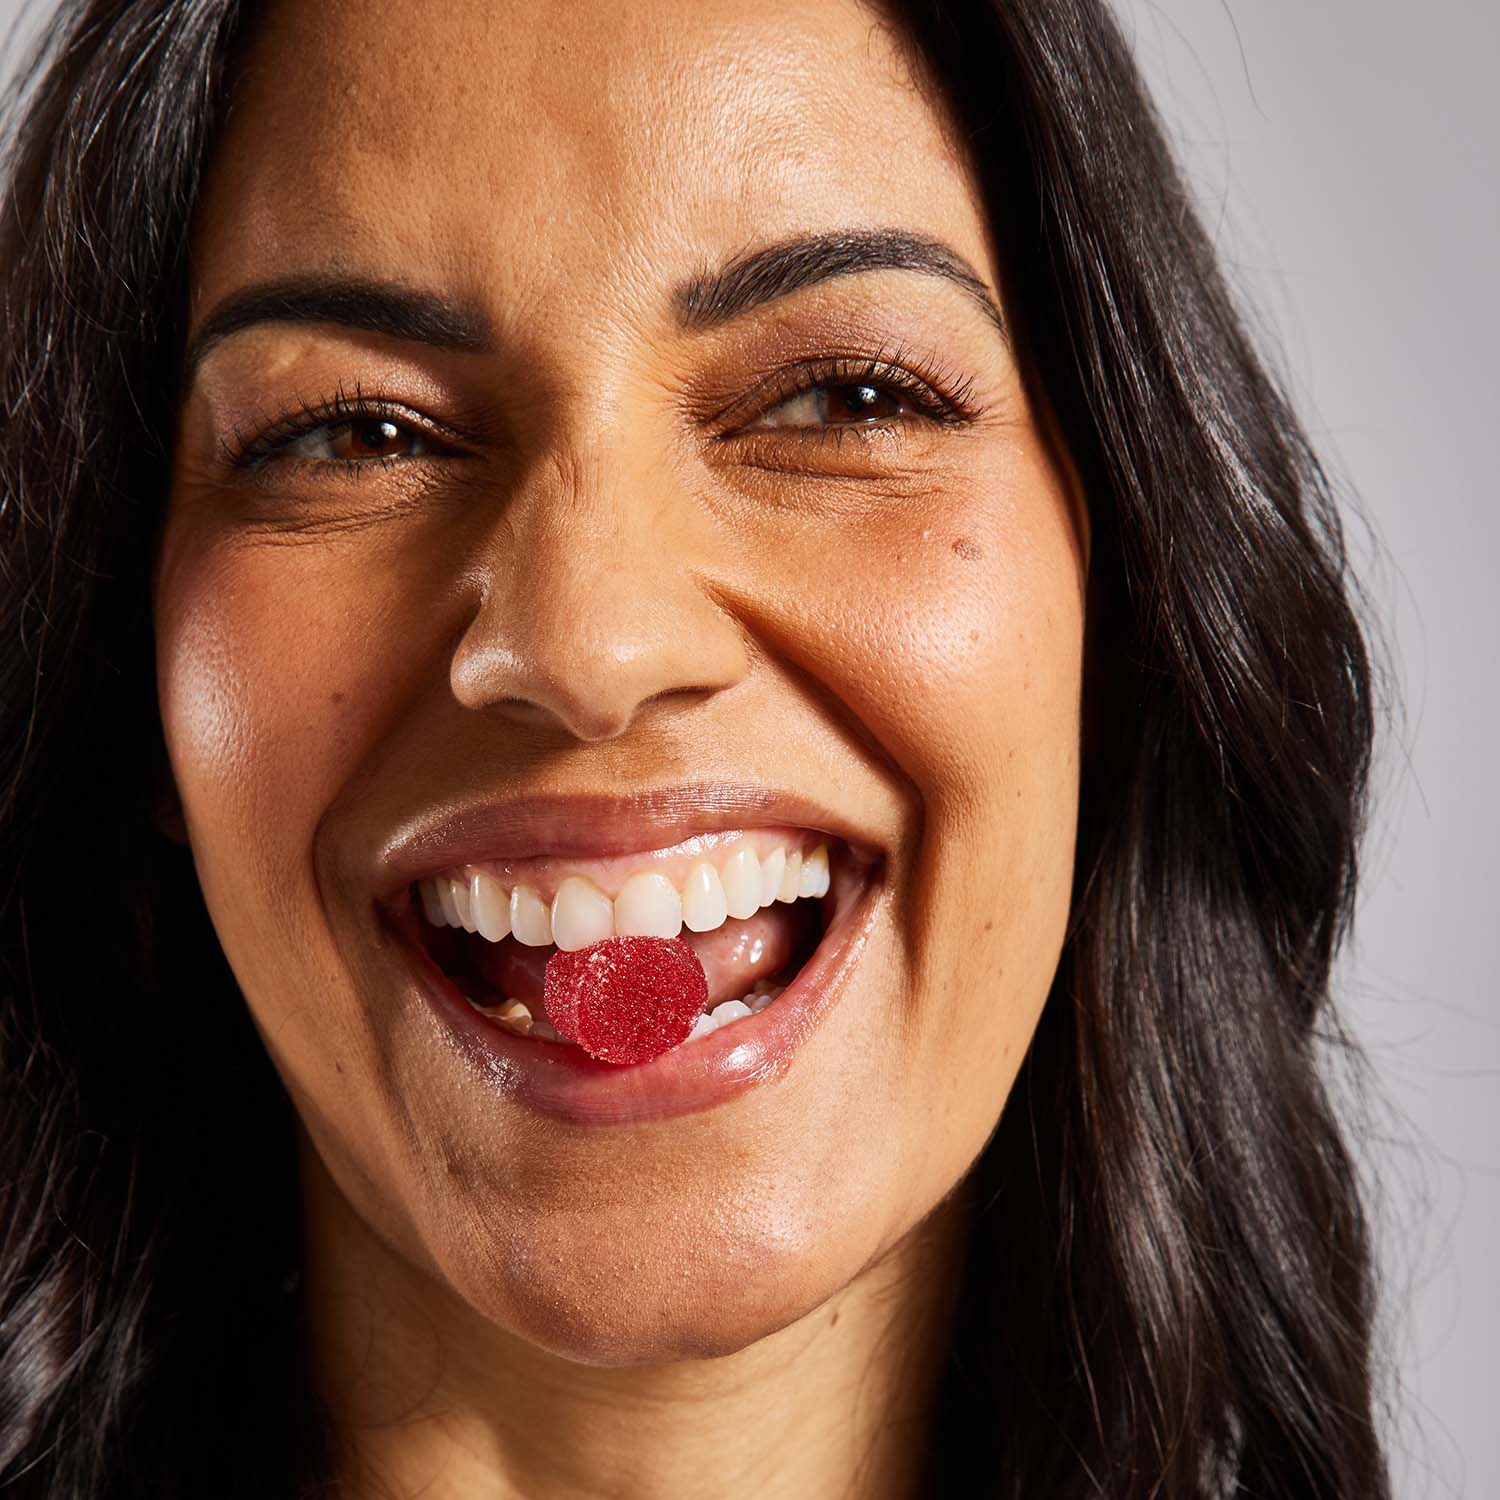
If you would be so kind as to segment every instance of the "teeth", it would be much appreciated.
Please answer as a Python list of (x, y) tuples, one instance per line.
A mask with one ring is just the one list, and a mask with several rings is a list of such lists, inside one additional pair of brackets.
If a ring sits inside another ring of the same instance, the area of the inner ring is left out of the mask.
[(496, 880), (484, 872), (477, 871), (471, 876), (470, 893), (470, 910), (478, 933), (491, 943), (497, 943), (509, 934), (511, 929), (509, 898)]
[[(783, 993), (784, 987), (762, 978), (743, 999), (725, 1001), (697, 1018), (684, 1043), (694, 1042), (738, 1020), (761, 1012)], [(471, 998), (470, 1003), (483, 1014), (515, 1034), (574, 1046), (543, 1018), (533, 1016), (531, 1009), (524, 1002), (508, 999), (497, 1005), (483, 1005)]]
[(698, 1018), (685, 1042), (693, 1042), (743, 1017), (760, 1013), (783, 993), (784, 987), (765, 979), (757, 981), (750, 993), (742, 999), (722, 1002), (710, 1012)]
[(510, 1030), (520, 1035), (526, 1036), (532, 1031), (534, 1023), (530, 1009), (525, 1003), (514, 1000), (509, 1000), (498, 1006), (478, 1006), (482, 1013), (506, 1026)]
[(669, 938), (679, 936), (682, 924), (682, 899), (666, 876), (658, 872), (641, 872), (627, 878), (615, 900), (614, 915), (616, 932), (625, 935), (655, 936)]
[(716, 1023), (710, 1014), (705, 1013), (698, 1017), (684, 1043), (695, 1041), (717, 1029)]
[(614, 908), (608, 897), (590, 880), (581, 876), (570, 876), (562, 881), (552, 903), (551, 914), (552, 939), (560, 949), (572, 951), (614, 934)]
[(754, 915), (760, 909), (761, 879), (761, 863), (754, 850), (747, 847), (738, 850), (725, 864), (720, 873), (725, 899), (727, 917), (741, 919)]
[(434, 926), (447, 926), (447, 916), (439, 895), (439, 879), (425, 878), (419, 884), (419, 894), (427, 920)]
[(716, 1027), (721, 1027), (752, 1013), (750, 1007), (741, 1000), (728, 1000), (715, 1007), (709, 1014)]
[(821, 897), (827, 894), (830, 883), (830, 870), (827, 844), (820, 844), (807, 855), (802, 865), (798, 897)]
[(511, 931), (519, 943), (530, 946), (546, 946), (552, 942), (551, 925), (547, 907), (534, 889), (526, 885), (517, 885), (511, 893), (510, 910)]
[(469, 885), (466, 881), (454, 880), (450, 882), (452, 898), (456, 907), (460, 924), (465, 931), (474, 932), (476, 928), (471, 909)]
[(498, 1019), (524, 1035), (533, 1029), (534, 1019), (528, 1005), (519, 1001), (511, 1001), (500, 1011)]
[(694, 932), (709, 931), (722, 926), (727, 917), (727, 903), (726, 892), (718, 870), (709, 862), (700, 862), (690, 873), (682, 897), (682, 916), (684, 925)]
[(470, 1003), (485, 1016), (499, 1023), (515, 1034), (568, 1045), (576, 1045), (563, 1038), (544, 1018), (534, 1018), (529, 1007), (522, 1001), (508, 999), (499, 1005), (487, 1006), (471, 999)]
[(769, 906), (777, 899), (786, 864), (786, 853), (784, 848), (778, 847), (761, 864), (761, 884), (759, 896), (759, 903), (761, 907)]
[(720, 868), (705, 859), (692, 866), (681, 894), (661, 871), (640, 871), (627, 879), (613, 902), (586, 875), (570, 875), (560, 883), (549, 907), (532, 885), (517, 885), (509, 894), (490, 873), (472, 868), (461, 877), (431, 876), (418, 882), (418, 897), (427, 920), (434, 925), (461, 928), (496, 944), (511, 934), (524, 945), (578, 949), (615, 933), (675, 937), (684, 927), (693, 932), (716, 931), (728, 918), (745, 919), (773, 903), (826, 895), (830, 887), (829, 850), (825, 842), (806, 853), (777, 847), (762, 861), (751, 848), (738, 848)]

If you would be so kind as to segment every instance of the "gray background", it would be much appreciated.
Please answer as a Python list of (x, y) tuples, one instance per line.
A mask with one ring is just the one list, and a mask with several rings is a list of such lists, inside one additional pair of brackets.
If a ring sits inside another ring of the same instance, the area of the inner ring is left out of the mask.
[(1371, 1053), (1378, 1093), (1361, 1134), (1363, 1158), (1376, 1184), (1387, 1290), (1385, 1345), (1394, 1366), (1390, 1436), (1400, 1499), (1500, 1496), (1497, 1444), (1500, 1300), (1494, 1243), (1500, 1224), (1500, 1005), (1489, 953), (1500, 828), (1493, 782), (1500, 722), (1500, 603), (1494, 571), (1500, 547), (1500, 484), (1490, 448), (1500, 405), (1500, 7), (1495, 0), (1429, 0), (1421, 6), (1362, 0), (1116, 0), (1229, 268), (1259, 322), (1325, 457), (1352, 496), (1348, 538), (1388, 648), (1393, 716), (1380, 754), (1363, 900), (1339, 987), (1355, 1030)]
[[(1489, 440), (1500, 414), (1500, 7), (1492, 0), (1428, 0), (1423, 6), (1356, 0), (1116, 0), (1228, 265), (1334, 472), (1350, 495), (1350, 542), (1389, 654), (1392, 718), (1381, 753), (1359, 926), (1340, 979), (1349, 1017), (1374, 1060), (1375, 1093), (1362, 1110), (1361, 1153), (1376, 1192), (1387, 1293), (1384, 1343), (1392, 1365), (1390, 1431), (1399, 1497), (1500, 1497), (1496, 1385), (1500, 1306), (1493, 1246), (1500, 1220), (1500, 1011), (1488, 955), (1499, 826), (1491, 784), (1500, 716), (1494, 662), (1500, 640), (1495, 563), (1500, 550), (1500, 495)], [(19, 0), (0, 0), (0, 28), (16, 17)]]

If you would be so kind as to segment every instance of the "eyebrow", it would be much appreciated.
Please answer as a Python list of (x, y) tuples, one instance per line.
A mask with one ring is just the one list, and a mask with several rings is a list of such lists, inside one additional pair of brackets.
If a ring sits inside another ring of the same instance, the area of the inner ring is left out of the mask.
[(752, 309), (825, 280), (846, 275), (890, 269), (912, 271), (942, 278), (962, 288), (979, 306), (1003, 337), (1007, 337), (1004, 318), (990, 289), (966, 259), (942, 241), (903, 230), (867, 229), (797, 237), (745, 253), (718, 271), (699, 274), (677, 288), (672, 297), (682, 324), (693, 329), (720, 325)]
[[(674, 288), (671, 300), (681, 325), (692, 330), (718, 326), (772, 301), (836, 277), (888, 269), (912, 271), (945, 279), (966, 291), (1004, 338), (1008, 337), (1003, 316), (987, 284), (961, 255), (939, 240), (902, 230), (866, 229), (796, 237), (744, 253), (716, 271), (700, 272)], [(254, 283), (223, 299), (204, 320), (189, 345), (183, 366), (189, 378), (212, 348), (237, 332), (262, 324), (330, 323), (453, 352), (490, 353), (495, 343), (491, 321), (476, 304), (392, 282), (314, 274)]]
[(394, 283), (329, 276), (310, 276), (255, 283), (229, 296), (208, 315), (191, 341), (184, 362), (189, 377), (212, 347), (239, 331), (264, 323), (330, 323), (455, 352), (486, 352), (493, 347), (493, 330), (483, 311), (470, 303)]

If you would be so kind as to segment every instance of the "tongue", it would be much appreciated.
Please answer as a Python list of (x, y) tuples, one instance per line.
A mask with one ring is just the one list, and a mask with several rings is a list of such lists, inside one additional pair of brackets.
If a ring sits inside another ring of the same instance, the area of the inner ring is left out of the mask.
[[(793, 955), (799, 924), (792, 905), (777, 903), (745, 919), (731, 919), (713, 931), (702, 933), (683, 932), (681, 936), (703, 967), (707, 984), (707, 1007), (744, 996), (758, 979), (774, 975), (785, 967)], [(537, 1014), (545, 991), (545, 973), (549, 959), (559, 951), (553, 947), (528, 947), (508, 938), (497, 945), (484, 944), (477, 960), (481, 975), (498, 993), (525, 1002)]]

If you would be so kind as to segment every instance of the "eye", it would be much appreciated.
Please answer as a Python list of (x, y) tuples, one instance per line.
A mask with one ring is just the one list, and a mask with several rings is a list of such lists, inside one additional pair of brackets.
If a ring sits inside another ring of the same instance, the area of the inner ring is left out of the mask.
[(794, 394), (778, 403), (755, 422), (748, 424), (751, 429), (782, 428), (806, 428), (876, 423), (912, 413), (914, 409), (901, 394), (877, 383), (862, 381), (821, 382)]
[(248, 434), (235, 431), (224, 447), (225, 461), (236, 470), (255, 471), (288, 464), (334, 476), (340, 473), (350, 476), (411, 460), (444, 460), (462, 455), (465, 446), (449, 429), (399, 403), (364, 396), (356, 390), (351, 397), (340, 390), (315, 403), (298, 403), (267, 419), (261, 429)]
[(780, 391), (770, 398), (758, 396), (747, 421), (733, 429), (737, 434), (776, 433), (792, 439), (807, 436), (846, 435), (872, 438), (924, 423), (941, 427), (963, 424), (975, 415), (969, 401), (971, 381), (899, 348), (894, 355), (841, 357), (808, 364), (783, 377)]
[(321, 423), (278, 445), (280, 456), (300, 460), (354, 462), (423, 456), (431, 451), (431, 444), (424, 434), (391, 419), (379, 416)]

